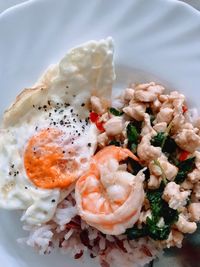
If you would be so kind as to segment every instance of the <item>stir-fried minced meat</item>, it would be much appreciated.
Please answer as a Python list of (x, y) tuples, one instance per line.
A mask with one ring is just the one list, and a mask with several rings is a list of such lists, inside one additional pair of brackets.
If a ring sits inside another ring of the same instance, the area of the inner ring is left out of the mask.
[[(152, 211), (152, 206), (147, 205), (145, 198), (143, 205), (137, 224), (145, 230), (140, 231), (136, 234), (148, 235), (149, 230), (148, 227), (153, 227), (154, 231), (159, 239), (162, 235), (166, 237), (166, 241), (157, 241), (162, 246), (176, 246), (180, 247), (183, 239), (183, 234), (195, 232), (196, 222), (200, 220), (200, 209), (197, 201), (200, 201), (200, 154), (197, 150), (200, 145), (199, 127), (193, 125), (187, 114), (187, 106), (184, 95), (176, 91), (164, 95), (164, 87), (153, 82), (143, 84), (133, 84), (126, 88), (122, 94), (121, 98), (123, 105), (121, 109), (124, 113), (116, 112), (105, 121), (105, 133), (101, 133), (98, 138), (100, 148), (109, 144), (113, 144), (117, 146), (127, 147), (134, 153), (136, 153), (139, 159), (139, 163), (133, 163), (131, 168), (126, 164), (124, 170), (128, 167), (128, 171), (135, 173), (143, 168), (147, 168), (146, 173), (148, 172), (144, 185), (145, 191), (152, 190), (159, 193), (165, 204), (164, 205), (178, 214), (175, 221), (170, 225), (167, 218), (163, 221), (160, 211), (159, 211), (155, 220), (155, 215)], [(123, 130), (120, 129), (122, 120), (123, 122)], [(155, 201), (154, 204), (159, 208), (159, 204)], [(169, 211), (169, 218), (174, 212)], [(158, 217), (160, 221), (158, 225), (156, 224)], [(183, 221), (185, 222), (185, 228), (182, 227)], [(156, 236), (150, 234), (151, 238)], [(188, 203), (190, 203), (187, 210)]]

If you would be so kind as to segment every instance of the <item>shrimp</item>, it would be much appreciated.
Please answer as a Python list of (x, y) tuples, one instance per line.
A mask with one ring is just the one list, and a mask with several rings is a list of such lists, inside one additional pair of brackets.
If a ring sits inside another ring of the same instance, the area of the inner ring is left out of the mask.
[(75, 195), (78, 210), (80, 217), (90, 225), (96, 228), (105, 234), (114, 235), (123, 234), (127, 228), (129, 228), (133, 226), (139, 218), (141, 209), (144, 199), (144, 192), (143, 185), (144, 175), (141, 171), (135, 176), (128, 172), (119, 170), (119, 163), (129, 157), (137, 161), (138, 159), (129, 149), (113, 146), (107, 146), (98, 152), (93, 158), (89, 170), (84, 175), (80, 177), (76, 184)]

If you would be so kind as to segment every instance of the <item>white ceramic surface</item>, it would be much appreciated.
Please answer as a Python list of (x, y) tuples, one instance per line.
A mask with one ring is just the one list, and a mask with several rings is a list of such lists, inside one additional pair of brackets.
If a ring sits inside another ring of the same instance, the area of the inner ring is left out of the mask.
[[(200, 92), (199, 88), (200, 82), (200, 17), (199, 13), (184, 3), (167, 0), (153, 0), (149, 1), (141, 0), (124, 1), (106, 0), (89, 0), (85, 1), (77, 0), (39, 0), (35, 0), (20, 5), (5, 12), (0, 18), (0, 115), (22, 88), (31, 86), (42, 73), (49, 64), (57, 62), (69, 48), (88, 40), (103, 38), (109, 36), (113, 37), (116, 45), (115, 52), (115, 58), (117, 77), (115, 88), (120, 89), (131, 81), (147, 81), (152, 79), (160, 81), (171, 88), (179, 90), (188, 96), (191, 104), (197, 107), (199, 106)], [(49, 256), (38, 256), (29, 248), (23, 249), (17, 245), (16, 238), (24, 235), (19, 220), (19, 214), (4, 211), (0, 211), (0, 267), (63, 267), (84, 266), (91, 267), (95, 264), (90, 260), (79, 263), (57, 253)], [(170, 266), (172, 258), (161, 261), (158, 266)], [(173, 266), (177, 265), (174, 259)]]
[[(3, 12), (7, 9), (14, 6), (19, 4), (23, 2), (29, 1), (31, 0), (0, 0), (0, 15)], [(200, 1), (198, 0), (172, 0), (175, 1), (181, 1), (186, 3), (190, 5), (200, 11)]]

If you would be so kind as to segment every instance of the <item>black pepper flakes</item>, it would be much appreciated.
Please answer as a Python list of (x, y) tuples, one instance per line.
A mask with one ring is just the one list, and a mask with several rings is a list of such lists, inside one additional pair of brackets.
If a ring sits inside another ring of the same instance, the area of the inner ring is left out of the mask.
[(87, 147), (91, 147), (91, 143), (86, 144), (89, 146)]
[(54, 199), (52, 199), (51, 202), (54, 203), (57, 201)]
[(81, 106), (84, 107), (85, 105), (85, 103), (82, 103)]
[(65, 108), (70, 106), (70, 104), (68, 103), (64, 103)]

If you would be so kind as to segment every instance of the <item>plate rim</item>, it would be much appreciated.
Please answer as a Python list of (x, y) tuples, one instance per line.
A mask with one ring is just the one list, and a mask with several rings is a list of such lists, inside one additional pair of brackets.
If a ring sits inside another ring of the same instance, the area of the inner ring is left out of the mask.
[[(26, 8), (37, 2), (48, 2), (48, 0), (27, 0), (27, 1), (20, 3), (14, 5), (10, 7), (3, 11), (0, 15), (0, 21), (2, 17), (6, 17), (7, 16), (11, 13), (17, 11), (19, 9)], [(195, 8), (187, 3), (180, 0), (164, 0), (167, 2), (175, 6), (179, 6), (187, 9), (191, 12), (200, 17), (200, 11)], [(163, 0), (159, 0), (160, 2)], [(68, 1), (70, 0), (66, 0)], [(154, 0), (150, 0), (152, 1)]]
[[(9, 8), (6, 10), (1, 14), (0, 15), (0, 24), (3, 17), (3, 19), (6, 18), (6, 20), (9, 16), (9, 15), (19, 11), (20, 10), (26, 8), (30, 8), (32, 4), (34, 4), (38, 2), (48, 2), (48, 0), (29, 0), (29, 1), (21, 3)], [(200, 12), (195, 9), (187, 4), (183, 2), (172, 0), (165, 0), (165, 1), (170, 3), (172, 6), (173, 4), (175, 9), (177, 5), (178, 6), (183, 7), (186, 9), (190, 10), (190, 12), (194, 14), (196, 16), (197, 14), (200, 19)], [(163, 0), (159, 0), (160, 2)]]

